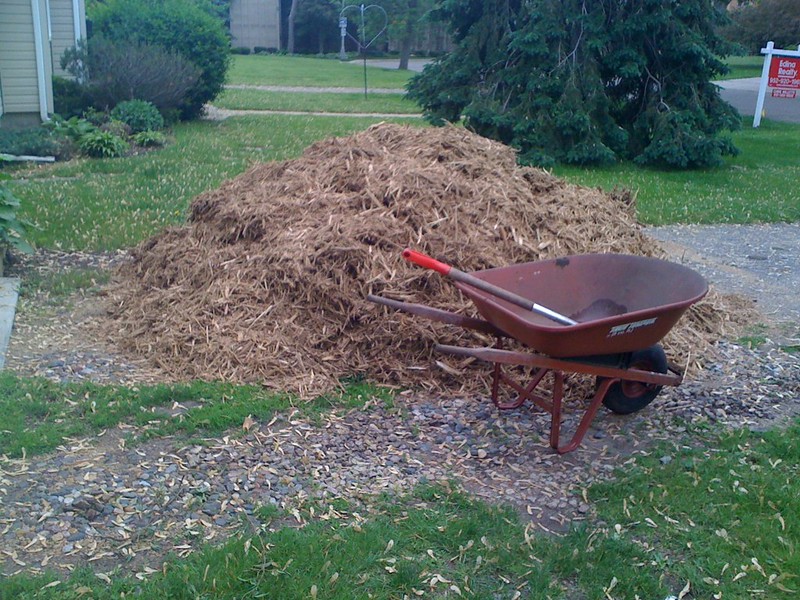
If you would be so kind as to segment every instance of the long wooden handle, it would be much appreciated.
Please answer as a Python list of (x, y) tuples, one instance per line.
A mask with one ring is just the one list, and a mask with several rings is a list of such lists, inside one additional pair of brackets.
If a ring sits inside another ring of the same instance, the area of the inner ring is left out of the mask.
[(577, 321), (563, 315), (503, 288), (494, 285), (458, 269), (412, 249), (406, 248), (402, 253), (403, 258), (421, 267), (437, 271), (441, 274), (481, 290), (550, 319), (562, 325), (576, 325)]

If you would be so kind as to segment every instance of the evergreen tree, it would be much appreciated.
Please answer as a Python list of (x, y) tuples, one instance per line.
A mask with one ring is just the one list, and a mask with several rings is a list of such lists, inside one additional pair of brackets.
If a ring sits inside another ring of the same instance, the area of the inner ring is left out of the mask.
[(738, 127), (741, 119), (736, 111), (721, 99), (717, 87), (709, 82), (727, 69), (718, 57), (728, 52), (728, 45), (714, 32), (721, 15), (711, 0), (444, 0), (436, 14), (449, 23), (457, 48), (429, 66), (409, 83), (409, 95), (421, 104), (431, 122), (465, 120), (466, 125), (477, 132), (520, 148), (522, 161), (545, 165), (557, 161), (579, 164), (595, 164), (630, 158), (640, 163), (681, 168), (717, 165), (725, 154), (736, 153), (731, 141), (720, 133)]

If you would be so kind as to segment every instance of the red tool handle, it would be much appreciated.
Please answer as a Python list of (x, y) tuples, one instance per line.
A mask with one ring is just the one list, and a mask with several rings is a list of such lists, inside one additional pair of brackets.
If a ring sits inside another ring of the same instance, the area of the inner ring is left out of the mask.
[(452, 267), (420, 252), (407, 248), (402, 251), (403, 258), (423, 268), (436, 271), (443, 275), (449, 275)]

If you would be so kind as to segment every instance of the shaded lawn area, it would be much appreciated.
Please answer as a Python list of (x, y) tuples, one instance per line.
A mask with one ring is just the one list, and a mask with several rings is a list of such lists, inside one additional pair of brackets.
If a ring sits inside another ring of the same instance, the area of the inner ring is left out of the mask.
[[(347, 87), (364, 88), (364, 73), (361, 63), (343, 63), (338, 60), (295, 56), (261, 55), (234, 55), (228, 75), (227, 83), (234, 84), (327, 87)], [(403, 71), (367, 66), (367, 88), (403, 88), (414, 72)]]
[(291, 93), (244, 89), (228, 89), (214, 101), (214, 105), (225, 109), (275, 110), (313, 112), (419, 114), (421, 110), (417, 104), (400, 94), (370, 94), (365, 98), (363, 93)]

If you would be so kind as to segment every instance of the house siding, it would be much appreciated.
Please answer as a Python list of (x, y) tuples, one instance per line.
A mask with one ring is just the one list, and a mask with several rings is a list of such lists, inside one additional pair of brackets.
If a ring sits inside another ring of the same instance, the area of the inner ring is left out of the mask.
[(38, 112), (39, 103), (36, 55), (33, 28), (33, 17), (30, 0), (4, 0), (0, 5), (0, 42), (2, 46), (0, 53), (0, 86), (2, 84), (3, 114), (18, 112)]
[[(61, 68), (60, 63), (65, 50), (76, 44), (74, 5), (73, 0), (49, 0), (51, 32), (52, 36), (51, 45), (53, 68), (54, 74), (58, 76), (71, 76)], [(80, 1), (78, 9), (81, 26), (80, 38), (86, 39), (84, 3)]]
[(280, 5), (279, 0), (232, 0), (230, 8), (230, 30), (232, 38), (231, 45), (235, 47), (244, 47), (252, 49), (256, 47), (275, 48), (280, 48)]

